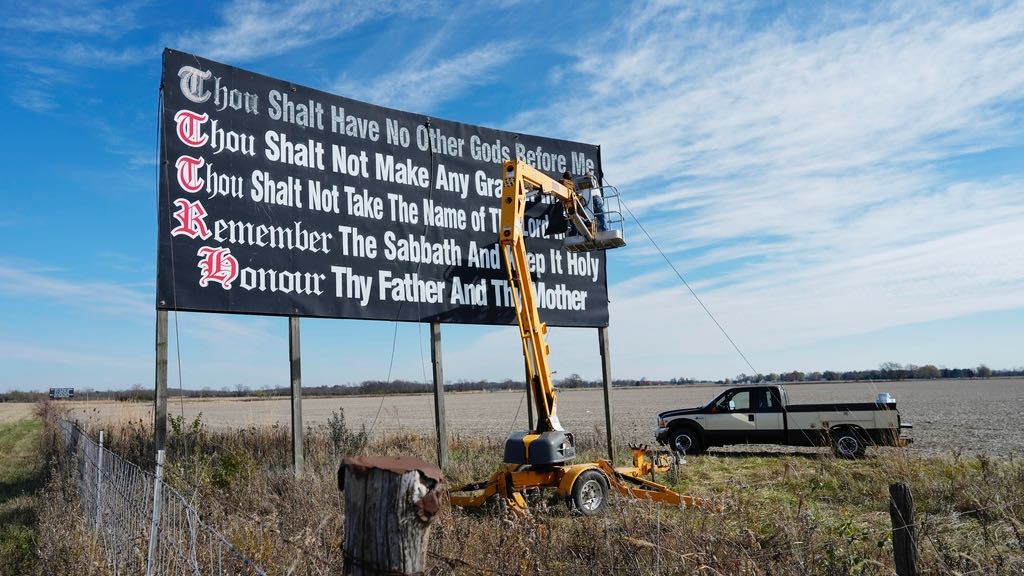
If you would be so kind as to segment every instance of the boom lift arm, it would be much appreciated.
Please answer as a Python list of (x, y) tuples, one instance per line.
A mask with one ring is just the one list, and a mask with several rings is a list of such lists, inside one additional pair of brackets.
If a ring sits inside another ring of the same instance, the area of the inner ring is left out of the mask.
[(554, 488), (583, 514), (595, 514), (603, 508), (610, 487), (627, 496), (686, 506), (706, 505), (699, 499), (679, 494), (645, 477), (668, 470), (671, 464), (662, 459), (650, 459), (651, 451), (645, 446), (631, 446), (634, 466), (616, 468), (607, 460), (581, 464), (568, 464), (576, 455), (573, 435), (563, 429), (557, 415), (557, 400), (548, 362), (547, 325), (541, 321), (526, 252), (523, 230), (527, 198), (538, 194), (550, 196), (563, 207), (566, 217), (578, 233), (565, 241), (566, 249), (574, 251), (608, 249), (625, 245), (621, 232), (600, 229), (579, 190), (597, 186), (596, 180), (590, 175), (574, 180), (568, 172), (558, 181), (524, 162), (514, 160), (504, 162), (499, 241), (517, 318), (527, 370), (527, 384), (531, 389), (538, 415), (537, 428), (528, 432), (515, 432), (506, 440), (503, 466), (487, 481), (468, 485), (450, 493), (450, 501), (457, 506), (479, 506), (497, 495), (511, 511), (526, 514), (527, 508), (523, 492), (528, 489)]
[(540, 320), (533, 283), (529, 271), (523, 229), (527, 197), (533, 194), (549, 195), (562, 204), (567, 217), (580, 233), (590, 240), (594, 238), (593, 220), (589, 215), (569, 175), (564, 175), (562, 180), (554, 180), (525, 162), (509, 160), (504, 165), (499, 241), (519, 326), (528, 379), (538, 416), (537, 433), (563, 430), (557, 416), (555, 394), (548, 362), (549, 347), (546, 342), (547, 325)]

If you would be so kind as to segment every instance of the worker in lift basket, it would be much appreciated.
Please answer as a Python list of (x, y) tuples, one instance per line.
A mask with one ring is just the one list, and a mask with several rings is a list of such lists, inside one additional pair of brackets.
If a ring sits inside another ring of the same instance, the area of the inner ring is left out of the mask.
[[(602, 232), (607, 230), (607, 223), (605, 211), (605, 206), (601, 189), (596, 178), (592, 172), (589, 172), (582, 177), (575, 179), (577, 190), (583, 194), (585, 200), (584, 204), (590, 208), (593, 216), (596, 221), (596, 232)], [(570, 229), (569, 235), (579, 235), (575, 230)], [(567, 171), (563, 177), (567, 178), (571, 176)]]
[(592, 209), (597, 222), (597, 231), (602, 232), (607, 230), (607, 224), (605, 211), (605, 207), (601, 190), (598, 186), (590, 190)]

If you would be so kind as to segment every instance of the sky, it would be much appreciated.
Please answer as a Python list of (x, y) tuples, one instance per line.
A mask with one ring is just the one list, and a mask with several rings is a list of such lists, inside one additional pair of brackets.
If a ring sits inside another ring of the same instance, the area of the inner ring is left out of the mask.
[[(417, 2), (302, 0), (291, 2), (3, 2), (0, 30), (0, 163), (0, 391), (67, 387), (105, 389), (154, 385), (158, 101), (162, 50), (168, 46), (251, 71), (367, 102), (456, 121), (601, 145), (605, 177), (619, 188), (626, 208), (626, 247), (608, 254), (611, 365), (614, 378), (733, 378), (742, 373), (868, 369), (886, 363), (1006, 369), (1024, 365), (1024, 2), (585, 2)], [(170, 319), (170, 382), (188, 389), (287, 386), (288, 332), (286, 318), (172, 312)], [(303, 384), (311, 387), (400, 378), (428, 383), (430, 376), (429, 326), (410, 323), (302, 319)], [(443, 326), (444, 375), (448, 381), (522, 379), (522, 356), (514, 327)], [(550, 342), (555, 379), (574, 374), (598, 380), (601, 369), (596, 329), (552, 328)], [(739, 354), (665, 260), (683, 276), (743, 354)]]

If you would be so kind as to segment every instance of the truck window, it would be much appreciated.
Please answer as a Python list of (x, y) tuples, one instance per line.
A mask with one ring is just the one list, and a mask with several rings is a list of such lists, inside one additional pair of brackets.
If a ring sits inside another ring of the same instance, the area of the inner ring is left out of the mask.
[[(719, 404), (719, 409), (725, 412), (731, 411), (736, 412), (743, 412), (750, 411), (751, 399), (749, 390), (745, 390), (735, 392), (730, 396), (726, 396)], [(730, 408), (730, 402), (734, 405)]]

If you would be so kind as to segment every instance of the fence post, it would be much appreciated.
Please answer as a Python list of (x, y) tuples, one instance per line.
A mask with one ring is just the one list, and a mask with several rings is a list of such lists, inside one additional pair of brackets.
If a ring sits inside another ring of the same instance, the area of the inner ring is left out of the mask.
[(156, 471), (156, 476), (154, 484), (154, 490), (151, 527), (148, 546), (146, 570), (146, 576), (153, 576), (153, 571), (161, 513), (161, 497), (163, 477), (163, 469), (165, 457), (165, 451), (161, 449), (157, 452)]
[(100, 527), (101, 519), (101, 495), (102, 473), (103, 463), (104, 441), (104, 431), (100, 430), (99, 439), (97, 461), (96, 486), (95, 509), (94, 527), (97, 531)]
[(915, 524), (912, 494), (908, 483), (897, 483), (889, 485), (890, 501), (890, 514), (892, 526), (894, 559), (897, 576), (916, 576), (918, 559), (915, 535)]
[(344, 458), (338, 473), (339, 488), (344, 492), (345, 539), (343, 546), (344, 563), (343, 574), (358, 576), (423, 574), (425, 570), (430, 521), (439, 508), (444, 493), (442, 472), (437, 466), (414, 457), (367, 456)]

